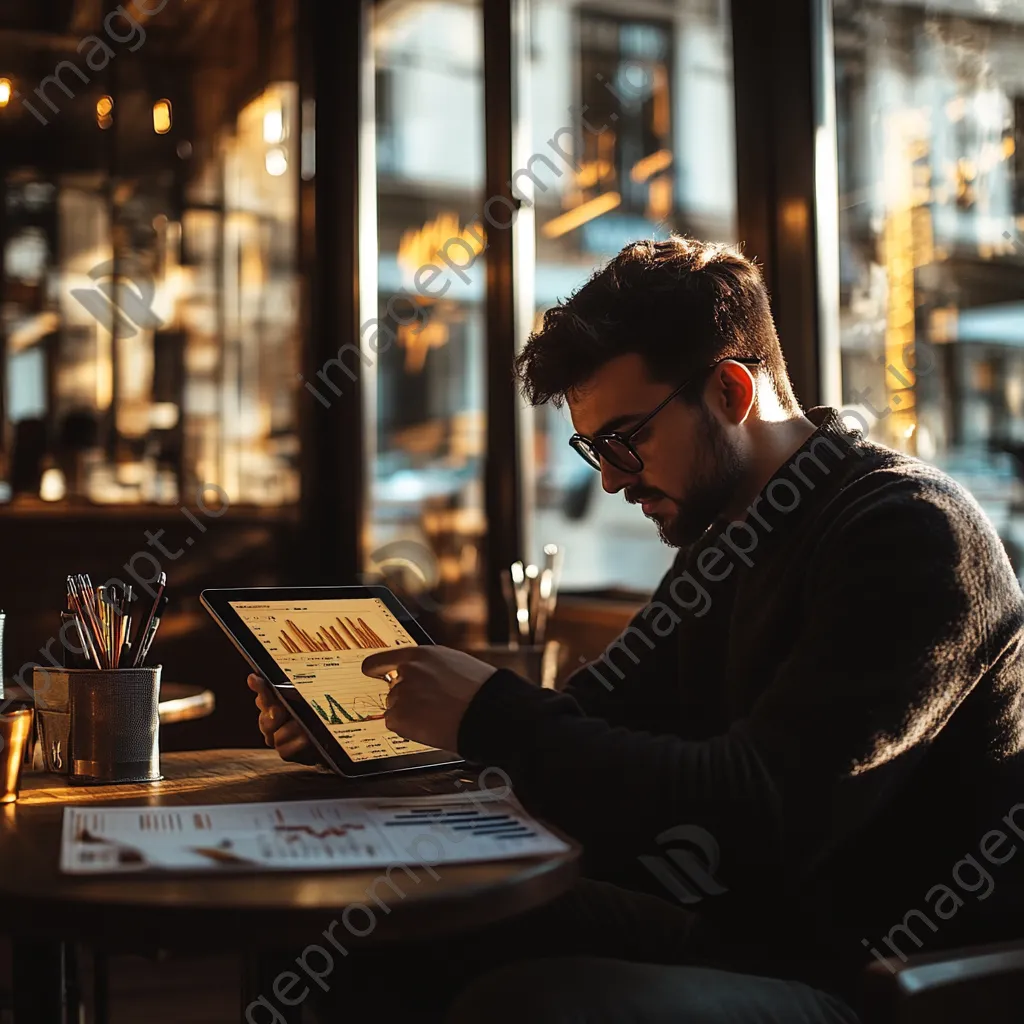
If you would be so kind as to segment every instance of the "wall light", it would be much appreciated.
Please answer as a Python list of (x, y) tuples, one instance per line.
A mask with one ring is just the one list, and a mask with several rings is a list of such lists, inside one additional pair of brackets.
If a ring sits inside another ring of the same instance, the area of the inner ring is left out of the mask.
[(155, 133), (160, 134), (166, 134), (170, 131), (172, 124), (172, 109), (171, 102), (167, 99), (161, 99), (153, 106), (153, 125)]
[(10, 101), (13, 89), (11, 80), (7, 78), (0, 78), (0, 108), (6, 108)]
[(278, 144), (284, 140), (284, 125), (282, 108), (278, 105), (267, 110), (263, 118), (263, 137), (265, 142), (269, 144)]
[(286, 172), (288, 167), (287, 155), (285, 151), (282, 147), (275, 147), (267, 151), (265, 159), (265, 165), (268, 174), (275, 177), (283, 176)]
[(67, 491), (66, 482), (64, 474), (60, 469), (51, 467), (43, 472), (40, 485), (40, 499), (49, 502), (59, 502), (65, 498)]
[(97, 100), (96, 107), (96, 117), (98, 126), (102, 129), (108, 129), (112, 124), (112, 117), (113, 99), (108, 95), (104, 95)]

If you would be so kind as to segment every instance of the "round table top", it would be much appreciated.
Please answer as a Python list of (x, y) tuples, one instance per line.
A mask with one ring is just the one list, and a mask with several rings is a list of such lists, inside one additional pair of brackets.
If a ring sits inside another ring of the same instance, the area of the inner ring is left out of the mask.
[(160, 687), (159, 716), (161, 725), (184, 722), (204, 718), (212, 714), (215, 708), (215, 696), (212, 691), (197, 685), (169, 682), (163, 682)]
[(200, 950), (281, 947), (313, 943), (334, 922), (351, 921), (351, 929), (334, 932), (353, 944), (427, 939), (481, 927), (544, 904), (571, 887), (577, 876), (578, 846), (556, 855), (495, 862), (427, 866), (414, 864), (383, 869), (332, 871), (98, 876), (62, 875), (58, 866), (63, 808), (67, 805), (162, 806), (377, 796), (405, 796), (456, 791), (455, 781), (468, 778), (458, 772), (406, 773), (374, 780), (348, 780), (324, 771), (284, 763), (270, 750), (219, 750), (164, 754), (161, 759), (165, 780), (147, 785), (68, 787), (59, 777), (41, 772), (25, 772), (18, 802), (0, 807), (0, 930), (29, 937), (75, 939), (115, 950), (174, 949)]
[[(213, 713), (216, 705), (214, 692), (197, 685), (171, 682), (161, 682), (160, 693), (159, 714), (160, 724), (165, 725), (205, 718)], [(5, 689), (5, 699), (33, 701), (30, 693), (15, 685), (7, 685)]]

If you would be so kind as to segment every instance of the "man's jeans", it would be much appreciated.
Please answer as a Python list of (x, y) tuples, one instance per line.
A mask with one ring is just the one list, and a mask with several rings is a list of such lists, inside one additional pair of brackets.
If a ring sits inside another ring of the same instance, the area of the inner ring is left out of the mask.
[(452, 1024), (626, 1024), (858, 1024), (857, 1014), (839, 998), (799, 982), (735, 973), (695, 959), (690, 938), (693, 917), (687, 910), (659, 898), (584, 879), (565, 895), (543, 907), (481, 931), (406, 949), (388, 946), (353, 953), (350, 978), (337, 1004), (327, 996), (319, 1007), (325, 1024), (336, 1024), (375, 1012), (378, 1020), (414, 1014), (419, 1021), (446, 1021)]

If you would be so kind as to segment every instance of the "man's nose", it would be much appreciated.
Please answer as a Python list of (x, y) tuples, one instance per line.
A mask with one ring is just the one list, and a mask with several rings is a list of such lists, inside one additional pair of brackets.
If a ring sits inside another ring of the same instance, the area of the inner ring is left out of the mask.
[(639, 475), (623, 471), (613, 466), (606, 460), (602, 459), (601, 466), (602, 487), (607, 493), (614, 494), (639, 480)]

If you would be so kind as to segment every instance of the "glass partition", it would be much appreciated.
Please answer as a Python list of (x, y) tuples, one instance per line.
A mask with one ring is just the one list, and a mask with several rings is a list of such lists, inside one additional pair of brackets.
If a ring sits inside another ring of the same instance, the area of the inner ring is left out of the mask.
[(996, 524), (1018, 569), (1024, 534), (1024, 126), (1024, 0), (994, 4), (981, 0), (905, 3), (836, 0), (835, 9), (838, 144), (840, 189), (841, 353), (844, 406), (850, 419), (879, 441), (906, 450), (949, 471), (972, 491)]

